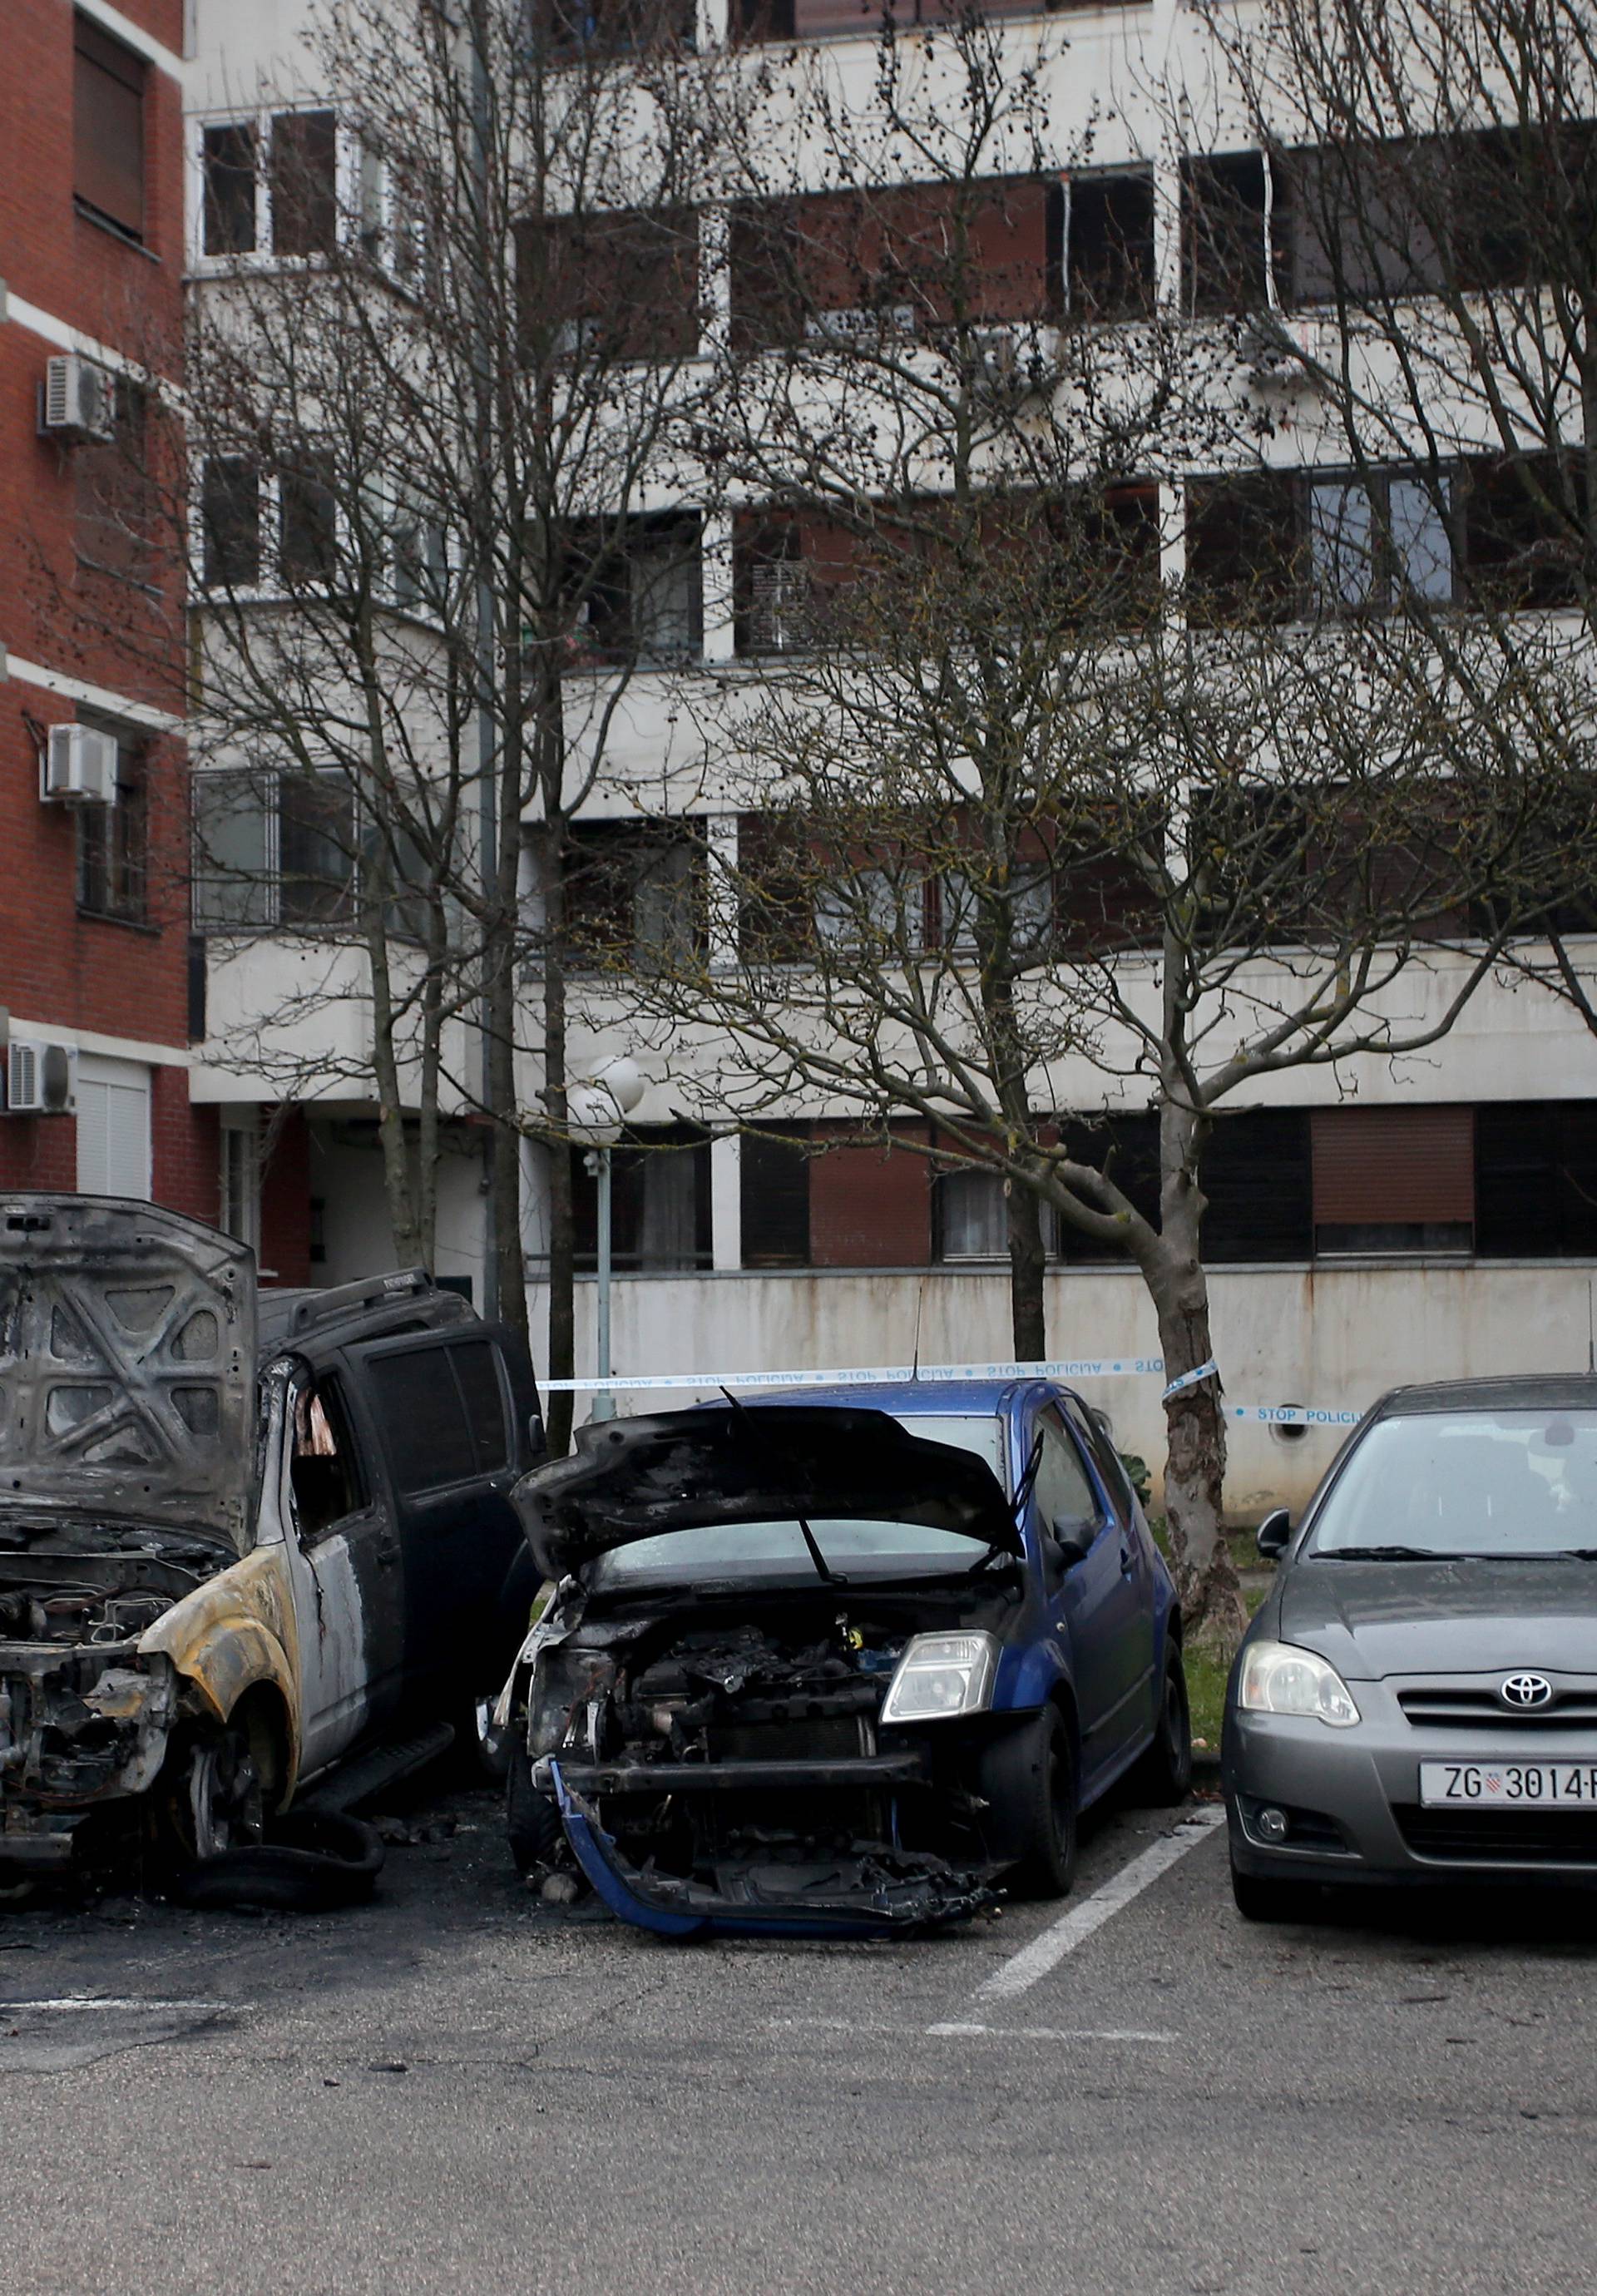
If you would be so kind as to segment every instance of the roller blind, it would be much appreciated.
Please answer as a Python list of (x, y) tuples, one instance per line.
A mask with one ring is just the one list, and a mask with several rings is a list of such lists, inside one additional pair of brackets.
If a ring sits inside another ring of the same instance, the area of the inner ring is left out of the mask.
[(926, 1265), (930, 1255), (930, 1176), (926, 1159), (910, 1150), (886, 1151), (876, 1145), (839, 1147), (816, 1159), (810, 1168), (810, 1263), (819, 1267), (881, 1267)]
[(75, 19), (74, 96), (74, 190), (80, 200), (130, 234), (143, 237), (144, 217), (143, 98), (145, 67), (141, 57), (80, 15)]
[(80, 1193), (145, 1200), (151, 1199), (151, 1072), (140, 1064), (82, 1055), (78, 1058), (77, 1083), (77, 1186)]
[(1314, 1217), (1316, 1226), (1422, 1223), (1470, 1223), (1474, 1216), (1473, 1109), (1467, 1105), (1391, 1109), (1353, 1108), (1314, 1111), (1312, 1119)]

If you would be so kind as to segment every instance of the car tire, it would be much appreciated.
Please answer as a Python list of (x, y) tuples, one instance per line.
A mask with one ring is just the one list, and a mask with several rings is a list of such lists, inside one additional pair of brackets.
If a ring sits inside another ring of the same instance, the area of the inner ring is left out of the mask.
[(509, 1747), (505, 1781), (505, 1819), (508, 1841), (518, 1874), (523, 1877), (553, 1862), (565, 1834), (554, 1797), (539, 1791), (533, 1783), (530, 1760), (525, 1743), (519, 1737)]
[(1313, 1884), (1254, 1875), (1241, 1871), (1233, 1862), (1230, 1870), (1233, 1898), (1238, 1912), (1248, 1921), (1263, 1923), (1308, 1923), (1317, 1918), (1320, 1893)]
[(1151, 1807), (1175, 1806), (1187, 1799), (1192, 1785), (1192, 1757), (1189, 1701), (1181, 1647), (1172, 1640), (1167, 1650), (1159, 1710), (1153, 1741), (1134, 1768), (1131, 1781), (1138, 1800)]
[(315, 1913), (339, 1910), (369, 1900), (384, 1864), (385, 1848), (375, 1829), (340, 1812), (309, 1810), (291, 1813), (274, 1824), (271, 1840), (225, 1851), (176, 1870), (169, 1894), (187, 1906), (206, 1909), (261, 1909)]
[(1012, 1865), (1014, 1886), (1020, 1894), (1042, 1898), (1061, 1898), (1070, 1888), (1076, 1857), (1077, 1778), (1074, 1745), (1066, 1718), (1056, 1706), (1049, 1706), (987, 1747), (981, 1767), (981, 1791), (989, 1806), (992, 1835), (996, 1853)]

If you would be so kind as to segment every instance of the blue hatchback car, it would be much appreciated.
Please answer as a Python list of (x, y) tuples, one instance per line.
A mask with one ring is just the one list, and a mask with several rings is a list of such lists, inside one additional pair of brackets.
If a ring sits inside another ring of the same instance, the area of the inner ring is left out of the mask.
[(1048, 1382), (1025, 1381), (820, 1390), (602, 1423), (582, 1430), (575, 1456), (534, 1471), (514, 1494), (536, 1559), (558, 1589), (521, 1652), (503, 1710), (512, 1721), (507, 1808), (511, 1846), (523, 1872), (572, 1858), (618, 1914), (657, 1931), (873, 1932), (937, 1926), (990, 1905), (1005, 1874), (1036, 1895), (1061, 1895), (1071, 1881), (1077, 1815), (1130, 1770), (1149, 1800), (1179, 1801), (1190, 1784), (1190, 1734), (1175, 1593), (1114, 1447), (1077, 1396)]

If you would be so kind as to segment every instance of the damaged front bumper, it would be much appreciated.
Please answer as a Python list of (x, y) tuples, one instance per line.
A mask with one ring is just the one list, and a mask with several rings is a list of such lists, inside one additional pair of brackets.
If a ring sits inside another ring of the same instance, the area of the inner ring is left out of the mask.
[(146, 1792), (161, 1768), (176, 1710), (178, 1680), (166, 1659), (141, 1660), (132, 1644), (70, 1648), (28, 1643), (0, 1643), (0, 1866), (36, 1871), (70, 1864), (79, 1827), (94, 1809)]
[[(569, 1778), (556, 1758), (538, 1765), (539, 1781), (554, 1795), (576, 1862), (603, 1902), (620, 1919), (656, 1934), (683, 1939), (714, 1935), (865, 1939), (930, 1931), (996, 1907), (1003, 1893), (991, 1886), (995, 1868), (958, 1869), (932, 1853), (904, 1850), (891, 1844), (859, 1841), (831, 1855), (792, 1837), (772, 1836), (753, 1853), (717, 1857), (707, 1874), (680, 1875), (629, 1863), (600, 1821), (595, 1805), (583, 1790), (615, 1792), (634, 1782), (616, 1775), (635, 1766), (574, 1766)], [(801, 1790), (822, 1782), (816, 1772), (848, 1770), (850, 1784), (871, 1769), (873, 1784), (889, 1783), (883, 1771), (919, 1773), (914, 1758), (875, 1757), (844, 1763), (686, 1765), (672, 1767), (672, 1791), (733, 1791), (756, 1782), (768, 1788), (781, 1781)], [(664, 1767), (635, 1767), (657, 1792), (662, 1788)]]

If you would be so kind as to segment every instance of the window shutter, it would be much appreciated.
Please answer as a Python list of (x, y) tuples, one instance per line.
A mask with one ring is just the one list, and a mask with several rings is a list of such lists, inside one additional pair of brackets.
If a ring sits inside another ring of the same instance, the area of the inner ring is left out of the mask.
[(814, 1161), (810, 1177), (811, 1264), (820, 1267), (882, 1267), (927, 1265), (930, 1256), (930, 1173), (926, 1159), (912, 1151), (884, 1150), (877, 1144), (837, 1147)]
[(74, 189), (78, 199), (132, 234), (143, 237), (144, 217), (143, 89), (145, 68), (142, 58), (81, 16), (76, 19), (74, 71)]
[(79, 1056), (77, 1086), (77, 1186), (81, 1193), (149, 1200), (151, 1196), (151, 1089), (149, 1071), (135, 1063)]
[(1316, 1227), (1419, 1223), (1472, 1223), (1474, 1215), (1473, 1109), (1468, 1106), (1390, 1108), (1342, 1108), (1312, 1112), (1314, 1218)]

